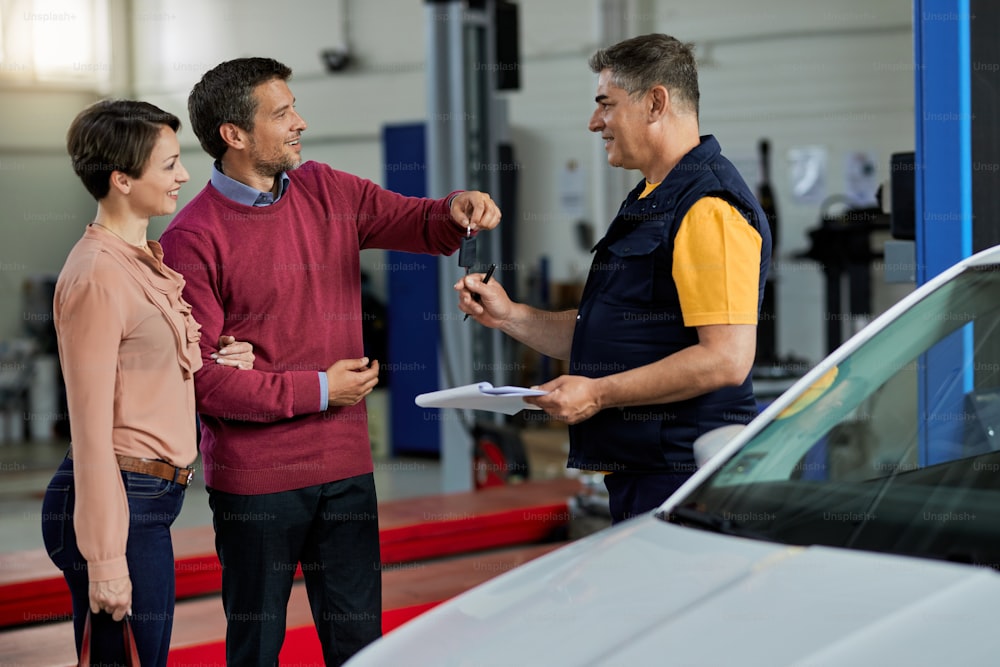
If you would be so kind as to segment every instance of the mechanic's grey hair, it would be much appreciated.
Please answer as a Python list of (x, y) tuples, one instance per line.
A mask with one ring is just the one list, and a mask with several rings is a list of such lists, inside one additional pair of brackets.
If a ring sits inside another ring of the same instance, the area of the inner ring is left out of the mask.
[(673, 102), (679, 106), (687, 107), (697, 115), (699, 108), (699, 92), (697, 70), (693, 44), (681, 42), (672, 36), (661, 34), (649, 34), (628, 39), (595, 52), (588, 61), (591, 69), (595, 74), (609, 69), (611, 76), (611, 82), (623, 89), (631, 96), (641, 96), (657, 85), (662, 85), (670, 91)]

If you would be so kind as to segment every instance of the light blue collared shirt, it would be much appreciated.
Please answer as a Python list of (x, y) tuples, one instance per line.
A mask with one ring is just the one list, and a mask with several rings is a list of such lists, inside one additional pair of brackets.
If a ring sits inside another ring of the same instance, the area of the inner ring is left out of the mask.
[(282, 197), (289, 187), (290, 179), (286, 172), (281, 172), (278, 176), (281, 183), (278, 196), (274, 196), (272, 192), (263, 192), (236, 180), (223, 173), (220, 162), (216, 161), (211, 177), (211, 185), (223, 195), (233, 201), (242, 205), (259, 207), (268, 206), (277, 202)]
[[(263, 207), (276, 203), (286, 192), (290, 183), (290, 179), (286, 172), (281, 172), (278, 176), (281, 182), (279, 193), (276, 197), (270, 192), (263, 192), (236, 180), (223, 173), (220, 162), (216, 162), (211, 177), (211, 184), (220, 194), (237, 203), (248, 206)], [(329, 408), (329, 399), (328, 378), (324, 370), (318, 373), (321, 396), (320, 412), (325, 411)]]

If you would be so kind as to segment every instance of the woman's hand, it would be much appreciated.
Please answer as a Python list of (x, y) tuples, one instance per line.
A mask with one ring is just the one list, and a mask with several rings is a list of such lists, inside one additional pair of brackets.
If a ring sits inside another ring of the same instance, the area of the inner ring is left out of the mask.
[(129, 575), (120, 578), (104, 581), (90, 582), (89, 589), (90, 610), (94, 613), (106, 612), (110, 613), (115, 621), (120, 621), (127, 615), (131, 615), (132, 591), (132, 586)]
[(228, 336), (224, 335), (219, 338), (219, 352), (211, 354), (211, 358), (216, 360), (218, 364), (230, 366), (243, 370), (252, 370), (255, 359), (253, 352), (253, 346), (248, 342), (242, 342), (238, 341), (232, 336)]

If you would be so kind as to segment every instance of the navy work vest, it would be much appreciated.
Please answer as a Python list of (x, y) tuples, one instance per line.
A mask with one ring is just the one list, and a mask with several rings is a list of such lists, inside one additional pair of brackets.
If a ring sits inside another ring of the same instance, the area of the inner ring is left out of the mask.
[[(697, 343), (696, 328), (684, 326), (678, 295), (672, 276), (673, 244), (682, 219), (695, 202), (706, 196), (719, 197), (731, 203), (762, 236), (759, 278), (758, 315), (770, 260), (771, 238), (766, 216), (738, 171), (722, 154), (715, 137), (708, 135), (672, 169), (664, 181), (647, 197), (640, 199), (645, 183), (640, 183), (627, 197), (605, 235), (594, 249), (595, 254), (581, 300), (571, 350), (570, 374), (600, 377), (646, 365)], [(741, 384), (675, 403), (605, 409), (580, 424), (571, 425), (568, 467), (589, 470), (674, 473), (689, 473), (695, 471), (692, 444), (699, 435), (723, 425), (749, 422), (757, 413), (750, 376)]]

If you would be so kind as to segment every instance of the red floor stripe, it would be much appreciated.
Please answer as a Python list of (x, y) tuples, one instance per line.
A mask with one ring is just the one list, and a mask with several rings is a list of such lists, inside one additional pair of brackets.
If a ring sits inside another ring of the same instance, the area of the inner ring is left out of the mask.
[[(383, 564), (396, 564), (520, 544), (527, 544), (542, 541), (555, 529), (569, 523), (569, 512), (565, 501), (554, 504), (496, 512), (448, 521), (422, 523), (383, 530), (380, 539)], [(47, 579), (12, 583), (0, 586), (0, 628), (35, 622), (60, 619), (71, 612), (71, 601), (64, 579), (53, 569), (55, 576)], [(180, 600), (221, 590), (221, 567), (215, 554), (177, 559), (175, 564), (176, 580), (176, 598)]]
[[(281, 665), (303, 667), (323, 666), (322, 650), (314, 626), (289, 628), (279, 658)], [(225, 667), (225, 641), (218, 641), (171, 650), (168, 660), (168, 667)], [(398, 609), (386, 610), (383, 614), (383, 633), (387, 633), (422, 613), (441, 603), (433, 602)]]

